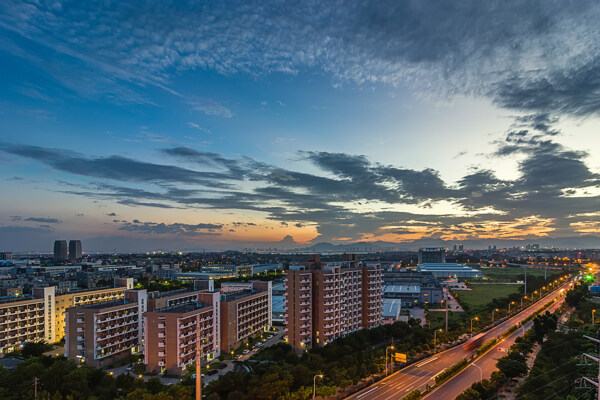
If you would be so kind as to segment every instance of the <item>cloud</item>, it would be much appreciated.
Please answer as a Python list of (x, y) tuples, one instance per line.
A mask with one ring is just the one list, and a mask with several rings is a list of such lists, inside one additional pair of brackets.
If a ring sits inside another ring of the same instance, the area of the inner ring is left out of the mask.
[[(502, 106), (514, 109), (584, 116), (597, 114), (598, 105), (600, 45), (597, 40), (600, 5), (594, 0), (578, 1), (575, 5), (558, 0), (539, 2), (507, 1), (493, 3), (471, 0), (456, 2), (437, 0), (410, 2), (379, 1), (314, 4), (301, 2), (281, 8), (271, 2), (248, 1), (241, 5), (227, 1), (210, 4), (191, 3), (174, 7), (168, 2), (148, 2), (140, 4), (95, 3), (70, 7), (7, 0), (3, 4), (0, 26), (4, 31), (7, 51), (45, 68), (65, 87), (89, 96), (102, 96), (113, 100), (151, 104), (149, 97), (139, 93), (149, 86), (158, 87), (178, 97), (185, 97), (168, 86), (181, 71), (206, 71), (224, 76), (242, 75), (261, 78), (273, 73), (296, 74), (301, 71), (317, 70), (329, 75), (336, 87), (350, 81), (360, 84), (410, 85), (422, 91), (433, 90), (486, 96)], [(211, 99), (197, 99), (190, 102), (193, 108), (203, 113), (231, 118), (234, 114), (227, 108)], [(26, 51), (22, 41), (38, 45), (34, 50)], [(40, 57), (37, 53), (57, 55), (62, 57)]]
[(107, 213), (108, 216), (112, 216), (113, 217), (117, 216), (117, 214), (113, 212), (109, 213)]
[(165, 182), (190, 183), (214, 187), (225, 187), (230, 186), (220, 179), (230, 179), (230, 177), (219, 173), (198, 171), (174, 166), (157, 164), (139, 161), (120, 156), (88, 158), (72, 151), (35, 146), (0, 143), (0, 150), (7, 153), (35, 160), (48, 165), (58, 170), (77, 175), (123, 181), (152, 182)]
[(126, 222), (120, 226), (120, 230), (133, 232), (150, 235), (171, 235), (194, 236), (213, 236), (220, 235), (220, 231), (224, 225), (207, 223), (193, 224), (175, 223), (171, 224), (148, 222), (143, 222), (135, 220), (130, 223)]
[(213, 100), (207, 99), (202, 99), (200, 100), (196, 100), (191, 103), (192, 108), (197, 111), (200, 111), (207, 115), (212, 116), (218, 116), (226, 118), (231, 118), (235, 115), (231, 111), (222, 105), (218, 103)]
[(203, 127), (196, 123), (192, 122), (188, 122), (187, 125), (191, 128), (198, 130), (199, 130), (208, 134), (209, 134), (213, 133), (208, 129)]
[(24, 221), (27, 222), (36, 222), (46, 224), (58, 224), (62, 222), (62, 221), (55, 218), (45, 217), (29, 217), (15, 216), (11, 216), (10, 218), (12, 222)]
[(25, 218), (24, 221), (39, 222), (39, 223), (52, 224), (57, 224), (63, 222), (55, 218), (32, 217), (27, 217), (29, 218)]

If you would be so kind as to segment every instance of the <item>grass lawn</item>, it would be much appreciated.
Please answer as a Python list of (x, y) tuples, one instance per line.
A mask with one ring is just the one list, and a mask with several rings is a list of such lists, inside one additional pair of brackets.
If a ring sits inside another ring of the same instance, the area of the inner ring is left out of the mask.
[[(528, 268), (513, 268), (507, 267), (505, 268), (483, 268), (481, 269), (485, 278), (490, 281), (497, 282), (515, 282), (519, 280), (522, 280), (526, 270), (528, 276), (544, 276), (544, 269)], [(562, 271), (548, 270), (547, 272), (548, 280), (554, 274), (560, 274)]]
[(522, 285), (492, 284), (472, 284), (473, 290), (467, 291), (460, 291), (454, 292), (460, 297), (461, 301), (469, 306), (472, 311), (474, 311), (488, 304), (493, 298), (502, 298), (518, 292)]
[[(445, 329), (445, 312), (441, 311), (429, 311), (427, 317), (427, 321), (430, 322), (431, 329)], [(464, 312), (448, 312), (449, 325), (451, 329), (454, 324), (457, 324), (467, 319), (467, 317)]]

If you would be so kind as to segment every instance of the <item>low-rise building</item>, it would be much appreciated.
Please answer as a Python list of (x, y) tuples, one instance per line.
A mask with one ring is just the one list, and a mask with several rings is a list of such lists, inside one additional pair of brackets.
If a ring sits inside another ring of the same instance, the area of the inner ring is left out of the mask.
[(81, 360), (89, 365), (97, 368), (111, 364), (132, 354), (142, 352), (144, 348), (143, 321), (142, 315), (147, 309), (147, 295), (146, 290), (126, 290), (123, 299), (68, 308), (66, 312), (65, 343), (65, 356), (71, 359)]
[(436, 278), (441, 279), (464, 278), (482, 278), (483, 274), (481, 270), (478, 270), (462, 264), (450, 263), (420, 263), (417, 269), (424, 272), (431, 272)]

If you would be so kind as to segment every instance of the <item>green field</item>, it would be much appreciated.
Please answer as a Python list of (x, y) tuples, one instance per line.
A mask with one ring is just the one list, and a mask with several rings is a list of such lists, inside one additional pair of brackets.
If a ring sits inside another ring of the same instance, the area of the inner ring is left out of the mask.
[[(526, 271), (528, 276), (544, 276), (544, 269), (528, 268), (508, 268), (482, 268), (484, 279), (495, 282), (516, 282), (523, 279), (523, 276)], [(548, 280), (554, 274), (560, 274), (562, 271), (552, 270), (547, 271)]]
[(518, 292), (522, 285), (494, 284), (472, 284), (473, 289), (469, 291), (458, 291), (454, 292), (460, 297), (461, 302), (468, 305), (472, 311), (482, 308), (489, 303), (495, 298), (502, 298)]
[[(445, 311), (429, 311), (427, 316), (427, 320), (430, 324), (431, 329), (445, 329)], [(455, 324), (461, 323), (467, 319), (466, 313), (462, 312), (448, 312), (449, 326), (451, 327)]]

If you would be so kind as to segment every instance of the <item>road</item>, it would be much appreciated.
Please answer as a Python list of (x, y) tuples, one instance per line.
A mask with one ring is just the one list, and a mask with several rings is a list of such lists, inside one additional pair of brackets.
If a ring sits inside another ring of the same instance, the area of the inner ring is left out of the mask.
[[(465, 351), (461, 345), (438, 353), (411, 365), (376, 383), (346, 398), (353, 400), (385, 400), (400, 399), (412, 391), (417, 389), (424, 391), (428, 385), (432, 387), (435, 383), (435, 376), (463, 359), (471, 357), (476, 351)], [(485, 333), (485, 342), (501, 335), (505, 331), (527, 317), (532, 314), (544, 304), (561, 296), (559, 288), (519, 313), (491, 329)], [(445, 394), (441, 397), (433, 395), (434, 391), (429, 395), (429, 399), (455, 399)], [(468, 379), (464, 377), (464, 382), (452, 383), (458, 387), (463, 384), (461, 392), (472, 383), (466, 384)], [(479, 375), (479, 370), (475, 367), (469, 366), (466, 370), (472, 370)], [(454, 380), (454, 378), (446, 383), (443, 387)], [(520, 332), (511, 336), (519, 336)], [(495, 361), (494, 368), (490, 370), (489, 375), (495, 368)], [(567, 288), (566, 284), (560, 288)], [(476, 381), (480, 376), (475, 376)], [(487, 363), (483, 365), (487, 368)], [(503, 343), (503, 347), (507, 345)]]
[[(490, 379), (492, 372), (496, 371), (496, 364), (499, 359), (507, 354), (503, 352), (498, 351), (498, 348), (510, 348), (514, 343), (517, 337), (523, 336), (523, 331), (529, 330), (534, 323), (531, 321), (525, 324), (524, 329), (519, 329), (496, 345), (477, 360), (471, 365), (424, 397), (432, 400), (441, 398), (454, 399), (468, 387), (474, 383), (482, 379)], [(548, 309), (553, 312), (557, 309), (564, 300), (564, 296)]]

